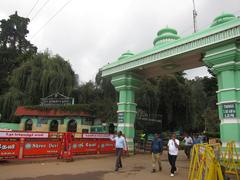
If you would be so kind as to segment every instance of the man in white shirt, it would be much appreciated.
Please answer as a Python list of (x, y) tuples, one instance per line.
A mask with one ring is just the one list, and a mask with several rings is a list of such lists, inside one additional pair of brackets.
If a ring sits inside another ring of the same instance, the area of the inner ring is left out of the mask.
[(178, 153), (179, 144), (179, 140), (177, 139), (176, 138), (176, 134), (174, 133), (173, 132), (172, 137), (168, 142), (168, 159), (171, 166), (171, 175), (169, 176), (174, 176), (174, 174), (177, 170), (176, 165), (176, 161)]
[(124, 149), (125, 151), (126, 149), (126, 142), (124, 137), (123, 136), (121, 131), (120, 131), (116, 134), (118, 135), (114, 138), (111, 139), (115, 141), (116, 154), (117, 158), (116, 157), (115, 171), (118, 171), (119, 168), (122, 168), (122, 164), (121, 157)]
[(193, 139), (186, 133), (186, 135), (184, 139), (183, 139), (185, 147), (184, 145), (184, 151), (188, 159), (190, 159), (190, 154), (193, 143)]

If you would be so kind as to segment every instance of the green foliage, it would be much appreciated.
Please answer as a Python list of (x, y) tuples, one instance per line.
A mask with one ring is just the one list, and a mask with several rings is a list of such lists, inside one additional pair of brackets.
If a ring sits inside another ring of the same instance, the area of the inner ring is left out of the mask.
[(11, 85), (12, 86), (19, 89), (27, 94), (32, 96), (31, 97), (33, 104), (39, 103), (40, 98), (51, 94), (57, 92), (59, 92), (66, 95), (70, 95), (72, 90), (75, 85), (75, 75), (69, 63), (62, 58), (58, 55), (54, 56), (49, 56), (51, 55), (47, 52), (43, 53), (39, 53), (35, 56), (26, 62), (22, 64), (19, 68), (15, 69), (12, 75), (9, 80)]
[(95, 102), (98, 97), (98, 93), (100, 92), (97, 92), (95, 85), (93, 82), (89, 81), (90, 82), (87, 82), (78, 86), (78, 87), (73, 90), (72, 95), (74, 97), (76, 105), (77, 104), (83, 104)]
[(208, 132), (219, 132), (219, 127), (220, 121), (218, 116), (217, 109), (213, 109), (210, 107), (209, 107), (204, 111), (203, 116), (205, 121), (206, 127), (205, 131), (206, 130)]
[(98, 94), (104, 98), (111, 98), (114, 102), (116, 99), (116, 94), (117, 94), (115, 90), (115, 89), (111, 83), (111, 78), (107, 77), (108, 78), (102, 78), (102, 76), (101, 71), (99, 71), (96, 76), (95, 79), (96, 88), (97, 88), (99, 93), (101, 94)]
[(4, 19), (0, 21), (0, 76), (0, 95), (8, 91), (9, 86), (7, 78), (11, 74), (14, 69), (20, 66), (22, 62), (23, 62), (28, 58), (35, 54), (37, 52), (37, 48), (30, 43), (26, 38), (26, 36), (28, 33), (27, 26), (29, 22), (29, 19), (18, 16), (17, 12), (14, 14), (9, 16), (9, 19), (6, 20)]
[(190, 81), (191, 99), (191, 116), (192, 122), (191, 120), (192, 128), (193, 129), (197, 131), (203, 131), (205, 126), (204, 121), (203, 114), (207, 105), (207, 96), (205, 90), (204, 92), (204, 87), (201, 78), (196, 78), (194, 81)]
[(203, 133), (209, 138), (220, 138), (220, 131), (211, 131), (213, 132), (209, 132)]
[(50, 56), (48, 52), (43, 53), (39, 53), (26, 61), (27, 62), (22, 63), (20, 67), (14, 69), (14, 70), (9, 78), (9, 83), (11, 87), (9, 91), (0, 97), (1, 105), (0, 109), (2, 113), (3, 119), (12, 119), (15, 110), (18, 105), (40, 104), (40, 98), (45, 97), (49, 95), (54, 93), (59, 92), (66, 95), (70, 95), (73, 89), (76, 85), (75, 75), (69, 63), (62, 58), (58, 55), (54, 56)]
[[(162, 130), (171, 130), (169, 131), (181, 130), (189, 132), (194, 131), (202, 131), (208, 129), (213, 132), (219, 131), (219, 121), (216, 104), (216, 94), (215, 92), (217, 88), (216, 83), (215, 77), (209, 78), (206, 77), (202, 78), (197, 78), (193, 80), (187, 80), (182, 73), (178, 73), (174, 75), (171, 75), (150, 79), (144, 81), (141, 88), (137, 93), (136, 97), (136, 101), (138, 105), (138, 110), (143, 111), (149, 115), (154, 114), (158, 114), (162, 115)], [(154, 130), (154, 123), (152, 129), (150, 130)], [(141, 124), (141, 128), (145, 127)]]
[(163, 129), (169, 129), (174, 130), (174, 128), (179, 127), (185, 127), (189, 125), (187, 122), (190, 119), (186, 117), (187, 104), (189, 100), (188, 97), (189, 89), (188, 91), (186, 81), (182, 73), (176, 73), (178, 74), (156, 78), (145, 80), (142, 86), (138, 92), (136, 96), (137, 100), (138, 108), (142, 110), (148, 114), (162, 114)]
[(3, 121), (4, 120), (9, 120), (7, 119), (14, 120), (14, 112), (17, 107), (17, 106), (22, 104), (27, 103), (28, 99), (28, 98), (24, 93), (17, 89), (13, 87), (11, 87), (9, 91), (5, 94), (1, 96), (0, 97), (0, 109), (2, 113), (1, 112)]
[(71, 96), (74, 97), (76, 105), (77, 104), (92, 104), (91, 108), (91, 112), (98, 118), (102, 119), (103, 122), (116, 122), (117, 120), (117, 106), (116, 93), (114, 88), (112, 84), (111, 83), (110, 79), (103, 79), (100, 72), (96, 75), (95, 81), (96, 79), (95, 83), (91, 81), (81, 84), (76, 88), (73, 90)]

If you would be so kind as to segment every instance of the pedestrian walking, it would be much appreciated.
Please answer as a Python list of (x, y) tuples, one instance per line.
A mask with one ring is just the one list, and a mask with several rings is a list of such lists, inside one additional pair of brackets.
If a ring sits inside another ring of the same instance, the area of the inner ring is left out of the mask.
[(156, 163), (158, 163), (159, 171), (163, 170), (162, 169), (161, 162), (161, 157), (163, 149), (163, 144), (161, 139), (160, 138), (160, 134), (158, 134), (156, 133), (151, 145), (152, 159), (152, 169), (153, 167), (152, 171), (153, 173), (156, 172)]
[(187, 132), (183, 140), (184, 144), (184, 151), (188, 159), (190, 159), (190, 155), (191, 149), (193, 145), (193, 140), (188, 134)]
[(174, 176), (177, 171), (176, 165), (177, 155), (178, 155), (179, 141), (180, 140), (176, 139), (176, 135), (177, 134), (173, 133), (171, 138), (168, 142), (168, 159), (171, 166), (171, 172), (170, 176)]
[(123, 136), (121, 131), (120, 131), (116, 134), (118, 135), (111, 140), (114, 140), (115, 142), (116, 156), (115, 171), (118, 171), (120, 167), (121, 169), (122, 167), (122, 162), (121, 157), (123, 153), (124, 152), (122, 151), (127, 149), (126, 144), (125, 138)]
[(201, 140), (197, 134), (193, 134), (193, 145), (198, 144), (202, 143), (201, 142)]

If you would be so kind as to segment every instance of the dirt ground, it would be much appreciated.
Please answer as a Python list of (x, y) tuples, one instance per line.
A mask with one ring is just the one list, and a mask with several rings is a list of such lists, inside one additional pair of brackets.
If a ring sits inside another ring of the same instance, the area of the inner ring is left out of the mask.
[(163, 169), (161, 172), (151, 173), (152, 168), (151, 165), (151, 155), (148, 153), (143, 154), (139, 154), (132, 156), (128, 157), (124, 157), (123, 162), (123, 168), (116, 172), (114, 170), (115, 157), (107, 155), (96, 158), (92, 156), (90, 157), (83, 157), (76, 159), (72, 162), (64, 162), (57, 160), (18, 162), (8, 161), (10, 162), (0, 162), (0, 179), (3, 180), (70, 180), (80, 180), (78, 179), (87, 180), (142, 180), (157, 180), (161, 179), (166, 180), (174, 179), (181, 180), (186, 180), (187, 178), (189, 162), (186, 158), (182, 151), (181, 151), (177, 161), (178, 172), (175, 177), (170, 177), (170, 168), (169, 164), (167, 160), (167, 156), (166, 151), (162, 157), (162, 163)]

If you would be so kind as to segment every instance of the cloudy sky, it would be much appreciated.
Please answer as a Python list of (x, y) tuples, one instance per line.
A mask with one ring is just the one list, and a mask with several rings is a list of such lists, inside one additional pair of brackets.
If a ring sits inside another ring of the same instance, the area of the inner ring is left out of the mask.
[[(29, 17), (31, 21), (29, 27), (30, 32), (27, 38), (39, 48), (39, 52), (49, 48), (53, 54), (59, 54), (70, 62), (74, 70), (79, 76), (80, 82), (85, 82), (90, 80), (94, 80), (96, 74), (102, 66), (117, 59), (124, 51), (131, 50), (134, 54), (153, 47), (153, 41), (156, 36), (157, 31), (166, 26), (172, 27), (176, 29), (181, 37), (193, 33), (192, 12), (192, 0), (0, 0), (0, 19), (6, 18), (17, 10), (20, 16)], [(234, 13), (236, 15), (240, 16), (240, 0), (195, 0), (197, 12), (198, 12), (197, 21), (198, 31), (208, 27), (214, 18), (224, 12)], [(203, 76), (207, 75), (206, 69), (202, 68), (187, 71), (189, 79), (195, 76)]]

